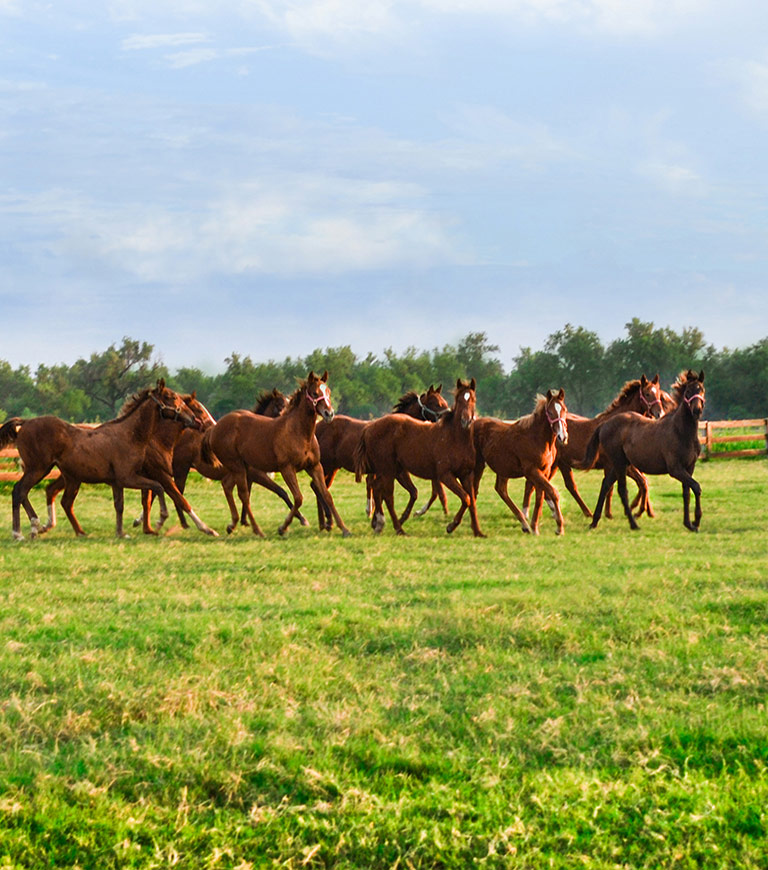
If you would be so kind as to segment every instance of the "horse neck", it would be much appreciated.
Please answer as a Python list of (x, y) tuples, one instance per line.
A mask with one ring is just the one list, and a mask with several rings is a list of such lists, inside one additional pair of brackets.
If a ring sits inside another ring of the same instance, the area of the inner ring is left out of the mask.
[(302, 393), (301, 399), (296, 405), (292, 405), (279, 417), (274, 419), (280, 420), (284, 420), (293, 428), (310, 441), (315, 434), (317, 419), (317, 413), (314, 407), (306, 397), (306, 393)]
[(628, 395), (622, 396), (594, 418), (596, 420), (602, 421), (616, 414), (626, 412), (633, 411), (639, 413), (643, 413), (645, 409), (642, 406), (640, 398), (640, 392), (639, 389)]
[(680, 431), (690, 436), (693, 432), (698, 439), (698, 421), (691, 412), (690, 405), (682, 399), (674, 411), (666, 415), (662, 419), (668, 418), (672, 420), (675, 427)]

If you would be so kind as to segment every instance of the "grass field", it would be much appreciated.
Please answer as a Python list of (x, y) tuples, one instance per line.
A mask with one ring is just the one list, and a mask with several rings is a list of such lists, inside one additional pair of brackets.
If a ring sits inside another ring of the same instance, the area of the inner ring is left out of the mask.
[[(274, 531), (286, 511), (273, 495), (254, 493), (255, 514), (269, 537), (256, 540), (247, 529), (217, 540), (173, 527), (165, 537), (115, 541), (110, 491), (84, 487), (76, 506), (89, 537), (75, 540), (65, 519), (41, 540), (13, 543), (10, 532), (10, 486), (0, 490), (0, 680), (0, 868), (248, 868), (265, 867), (414, 868), (765, 868), (768, 864), (768, 607), (766, 503), (768, 460), (700, 462), (704, 517), (698, 536), (683, 529), (680, 486), (667, 478), (653, 478), (650, 492), (657, 515), (633, 534), (621, 515), (592, 531), (564, 491), (565, 537), (557, 538), (548, 516), (538, 539), (523, 535), (485, 477), (478, 506), (487, 540), (474, 540), (467, 521), (450, 537), (437, 510), (407, 523), (408, 539), (373, 535), (364, 517), (362, 489), (344, 476), (332, 488), (353, 538), (316, 533), (313, 505), (305, 504), (312, 528), (293, 525), (283, 540)], [(196, 480), (187, 489), (194, 507), (208, 523), (222, 531), (229, 517), (218, 485)], [(577, 478), (591, 505), (597, 499), (598, 475)], [(42, 492), (32, 498), (42, 513)]]

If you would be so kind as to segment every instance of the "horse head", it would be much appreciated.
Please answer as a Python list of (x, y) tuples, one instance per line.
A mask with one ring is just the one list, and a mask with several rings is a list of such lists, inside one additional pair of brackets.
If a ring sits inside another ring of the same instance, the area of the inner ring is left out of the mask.
[(545, 411), (546, 417), (556, 437), (556, 441), (564, 445), (568, 443), (568, 435), (566, 418), (567, 410), (564, 400), (564, 389), (561, 388), (558, 392), (550, 389), (547, 393), (545, 399)]
[(418, 404), (421, 410), (421, 414), (423, 419), (431, 422), (435, 422), (451, 409), (441, 393), (442, 389), (442, 383), (436, 387), (431, 384), (427, 390), (418, 396)]
[(465, 429), (469, 428), (476, 418), (476, 382), (474, 376), (470, 381), (466, 382), (457, 378), (455, 399), (453, 408), (454, 416), (458, 416), (461, 426)]
[(161, 378), (157, 382), (156, 387), (150, 390), (148, 396), (156, 403), (161, 418), (181, 422), (185, 428), (201, 429), (202, 425), (200, 420), (196, 417), (182, 397), (177, 393), (165, 385), (165, 381)]
[(199, 429), (204, 432), (216, 423), (215, 419), (205, 406), (196, 398), (196, 390), (191, 393), (180, 396), (194, 417), (200, 424)]
[(662, 391), (659, 384), (659, 376), (657, 372), (653, 380), (648, 380), (644, 373), (641, 377), (638, 393), (643, 408), (643, 414), (657, 419), (665, 414), (661, 393), (662, 395)]
[(704, 409), (705, 397), (705, 390), (703, 385), (704, 377), (704, 371), (700, 371), (698, 375), (689, 369), (684, 378), (680, 383), (681, 393), (681, 402), (687, 406), (693, 418), (697, 420), (701, 417)]
[(327, 386), (328, 373), (326, 369), (322, 376), (318, 376), (311, 370), (306, 381), (305, 395), (310, 404), (314, 407), (315, 413), (320, 414), (326, 422), (330, 422), (333, 418), (335, 414), (330, 398), (330, 390)]
[(253, 413), (270, 418), (276, 418), (280, 416), (287, 407), (289, 403), (289, 398), (279, 390), (274, 388), (270, 391), (264, 391), (258, 398), (253, 408)]

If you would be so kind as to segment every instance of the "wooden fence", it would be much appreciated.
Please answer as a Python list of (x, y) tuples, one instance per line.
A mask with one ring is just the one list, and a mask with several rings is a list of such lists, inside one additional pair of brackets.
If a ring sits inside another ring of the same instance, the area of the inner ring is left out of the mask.
[[(699, 425), (699, 435), (702, 448), (702, 459), (733, 458), (768, 454), (768, 419), (753, 419), (751, 420), (716, 421), (701, 421)], [(21, 475), (17, 450), (13, 448), (0, 449), (0, 481), (14, 481), (19, 479)], [(753, 442), (762, 438), (765, 442), (765, 446), (739, 450), (718, 451), (713, 445), (728, 443)], [(754, 429), (752, 433), (731, 434), (717, 435), (722, 431), (727, 432), (734, 429)], [(53, 478), (58, 476), (59, 470), (55, 469), (46, 477)]]
[[(699, 436), (702, 447), (702, 458), (709, 459), (725, 457), (729, 458), (764, 455), (768, 452), (768, 419), (753, 419), (751, 420), (717, 421), (701, 421), (699, 425)], [(721, 450), (713, 449), (714, 445), (727, 443), (754, 442), (761, 439), (765, 440), (765, 445), (761, 447), (737, 450)], [(751, 429), (756, 431), (747, 433), (718, 435), (714, 434), (722, 431), (727, 432), (734, 429)]]

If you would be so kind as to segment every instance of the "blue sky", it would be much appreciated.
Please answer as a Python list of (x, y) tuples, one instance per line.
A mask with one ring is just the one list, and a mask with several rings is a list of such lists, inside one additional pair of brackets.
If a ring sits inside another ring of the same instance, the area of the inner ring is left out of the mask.
[(507, 367), (521, 346), (537, 348), (567, 322), (596, 331), (605, 342), (620, 337), (632, 316), (677, 329), (696, 325), (716, 347), (742, 347), (768, 336), (768, 8), (761, 0), (281, 0), (111, 0), (107, 2), (0, 0), (0, 357), (16, 365), (74, 361), (127, 336), (151, 342), (168, 366), (197, 365), (216, 372), (233, 351), (261, 360), (305, 355), (315, 348), (350, 344), (357, 353), (443, 346), (472, 331), (485, 331)]

